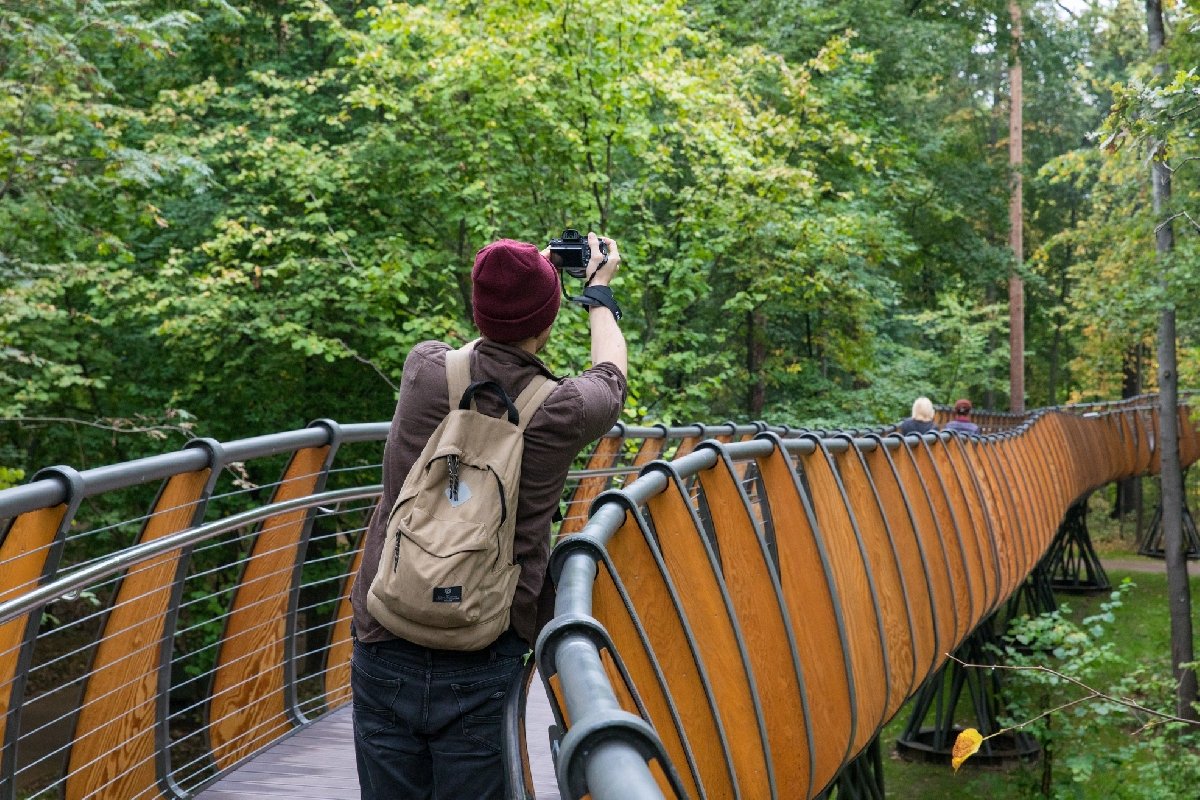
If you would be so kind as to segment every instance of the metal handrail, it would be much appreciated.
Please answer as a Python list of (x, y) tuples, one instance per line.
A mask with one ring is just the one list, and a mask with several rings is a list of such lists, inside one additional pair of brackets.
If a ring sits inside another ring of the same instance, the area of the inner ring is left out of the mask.
[[(562, 717), (571, 722), (559, 746), (556, 767), (563, 797), (591, 796), (597, 800), (624, 800), (662, 798), (664, 794), (649, 764), (655, 761), (675, 797), (687, 796), (658, 735), (640, 716), (625, 712), (615, 693), (611, 669), (602, 658), (603, 649), (617, 659), (599, 621), (593, 617), (593, 592), (600, 562), (617, 531), (627, 522), (627, 516), (670, 487), (669, 473), (686, 484), (717, 463), (717, 447), (736, 463), (771, 454), (777, 442), (761, 438), (752, 441), (700, 449), (669, 463), (669, 471), (652, 464), (643, 469), (640, 476), (621, 489), (606, 492), (594, 502), (589, 520), (578, 534), (559, 542), (550, 560), (558, 591), (554, 617), (537, 642), (538, 663), (549, 693), (551, 675), (561, 682)], [(897, 433), (880, 437), (811, 435), (778, 441), (779, 446), (794, 454), (811, 454), (820, 446), (830, 452), (846, 452), (853, 448), (866, 453), (882, 445), (893, 452), (904, 444), (948, 442), (954, 438), (1001, 443), (1027, 434), (1041, 421), (1056, 413), (1096, 416), (1155, 410), (1139, 398), (1111, 404), (1101, 411), (1090, 405), (1080, 409), (1039, 409), (1024, 415), (1013, 415), (1020, 423), (1000, 432), (977, 435), (937, 432), (901, 437)]]
[(382, 491), (382, 485), (350, 488), (319, 493), (256, 508), (129, 547), (99, 561), (72, 571), (17, 598), (0, 603), (0, 625), (29, 613), (51, 602), (105, 578), (116, 576), (124, 570), (150, 558), (182, 548), (189, 547), (217, 536), (291, 511), (304, 510), (327, 504), (378, 497)]

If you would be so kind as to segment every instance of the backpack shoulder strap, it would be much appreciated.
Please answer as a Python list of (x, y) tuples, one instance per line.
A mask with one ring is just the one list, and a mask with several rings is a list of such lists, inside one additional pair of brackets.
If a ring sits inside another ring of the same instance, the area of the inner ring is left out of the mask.
[(446, 362), (449, 409), (452, 411), (457, 408), (461, 399), (471, 382), (470, 365), (470, 355), (479, 339), (469, 342), (459, 349), (447, 351)]
[(535, 375), (514, 402), (519, 417), (518, 428), (523, 431), (527, 426), (532, 416), (558, 385), (558, 382), (541, 375)]

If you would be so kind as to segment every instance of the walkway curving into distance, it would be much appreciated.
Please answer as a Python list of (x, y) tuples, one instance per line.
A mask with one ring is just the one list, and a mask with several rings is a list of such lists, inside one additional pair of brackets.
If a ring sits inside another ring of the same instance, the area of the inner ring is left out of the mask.
[[(826, 433), (764, 423), (613, 428), (576, 466), (565, 494), (567, 512), (551, 564), (559, 589), (556, 614), (536, 649), (549, 710), (563, 736), (554, 752), (564, 796), (611, 800), (666, 796), (772, 798), (812, 797), (825, 787), (963, 638), (1010, 595), (1045, 551), (1067, 507), (1085, 492), (1122, 477), (1158, 472), (1156, 399), (1145, 397), (1117, 403), (1039, 410), (1024, 416), (979, 415), (985, 436), (894, 437), (887, 428)], [(358, 541), (379, 495), (379, 456), (389, 425), (317, 421), (308, 428), (224, 443), (196, 439), (181, 451), (83, 471), (53, 466), (22, 486), (0, 491), (0, 800), (23, 796), (100, 800), (222, 800), (217, 791), (248, 799), (275, 787), (353, 797), (353, 786), (323, 782), (352, 780), (348, 725), (349, 587), (360, 556)], [(544, 719), (529, 716), (527, 730), (539, 797), (554, 797)], [(1180, 450), (1186, 464), (1197, 459), (1200, 441), (1185, 403), (1179, 409)]]

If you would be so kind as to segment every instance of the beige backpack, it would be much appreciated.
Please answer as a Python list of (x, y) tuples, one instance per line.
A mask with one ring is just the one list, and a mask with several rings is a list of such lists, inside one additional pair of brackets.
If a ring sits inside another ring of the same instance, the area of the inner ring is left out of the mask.
[[(369, 612), (389, 631), (406, 640), (437, 649), (477, 650), (487, 646), (508, 628), (511, 606), (520, 572), (513, 555), (517, 502), (526, 424), (557, 384), (537, 375), (514, 402), (496, 382), (470, 382), (470, 354), (475, 341), (446, 355), (450, 413), (437, 427), (409, 473), (390, 512), (379, 567), (366, 598)], [(507, 417), (492, 417), (475, 410), (475, 394), (489, 390), (504, 399)]]

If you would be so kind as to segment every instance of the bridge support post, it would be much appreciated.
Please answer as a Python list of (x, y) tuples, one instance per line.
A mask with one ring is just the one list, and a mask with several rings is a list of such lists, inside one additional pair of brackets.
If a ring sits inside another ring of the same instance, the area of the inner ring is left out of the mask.
[(1110, 591), (1111, 584), (1092, 543), (1086, 522), (1088, 497), (1084, 496), (1069, 508), (1047, 552), (1038, 568), (1046, 571), (1051, 589), (1055, 591), (1074, 593), (1089, 593)]
[(1048, 565), (1047, 559), (1043, 559), (1034, 568), (1005, 604), (1003, 617), (1001, 619), (1001, 631), (1006, 630), (1011, 621), (1022, 614), (1027, 614), (1032, 617), (1058, 610), (1058, 604), (1054, 594), (1054, 586), (1052, 582), (1052, 572)]
[(843, 767), (831, 785), (816, 796), (816, 800), (884, 800), (885, 796), (881, 741), (877, 737), (855, 758)]
[[(952, 658), (930, 676), (914, 696), (910, 718), (897, 743), (897, 752), (905, 759), (949, 764), (954, 741), (964, 728), (955, 721), (968, 715), (957, 713), (960, 705), (967, 704), (976, 729), (986, 738), (999, 730), (1001, 686), (1000, 671), (964, 667)], [(1009, 766), (1021, 761), (1036, 761), (1041, 748), (1034, 737), (1019, 730), (984, 739), (978, 754), (971, 759), (980, 765)], [(1000, 642), (994, 628), (996, 619), (994, 615), (982, 623), (954, 653), (955, 658), (970, 664), (995, 664)]]
[[(1161, 501), (1154, 514), (1143, 538), (1139, 545), (1138, 554), (1156, 558), (1165, 558), (1164, 535), (1162, 528), (1162, 511)], [(1185, 553), (1187, 558), (1192, 559), (1200, 558), (1200, 532), (1187, 504), (1187, 494), (1185, 490), (1183, 499), (1182, 518), (1183, 536), (1186, 549)], [(1186, 485), (1186, 471), (1183, 479)]]

